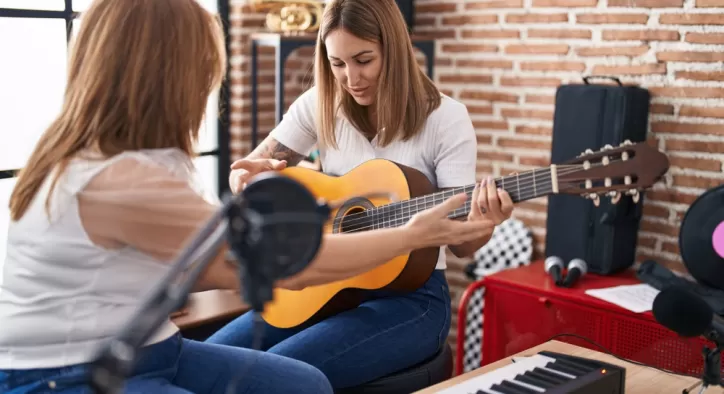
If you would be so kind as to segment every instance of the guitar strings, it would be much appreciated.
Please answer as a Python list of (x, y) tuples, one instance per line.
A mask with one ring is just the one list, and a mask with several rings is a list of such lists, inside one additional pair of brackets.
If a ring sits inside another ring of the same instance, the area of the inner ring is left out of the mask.
[[(333, 223), (335, 227), (344, 221), (345, 227), (367, 222), (375, 216), (381, 217), (381, 222), (357, 228), (351, 229), (354, 231), (361, 231), (377, 227), (384, 228), (388, 224), (398, 221), (403, 224), (411, 218), (411, 216), (424, 210), (429, 208), (429, 204), (437, 205), (456, 193), (456, 189), (464, 191), (469, 195), (473, 192), (467, 190), (475, 185), (470, 185), (449, 190), (431, 199), (427, 196), (420, 196), (409, 200), (383, 205), (370, 210), (345, 216), (341, 218), (335, 218)], [(539, 182), (536, 182), (535, 177), (542, 175), (535, 172), (542, 169), (537, 169), (519, 175), (519, 179), (523, 177), (523, 182), (517, 182), (524, 184), (515, 191), (521, 196), (528, 192), (533, 191), (533, 196), (538, 193), (538, 189), (545, 194), (552, 192), (552, 179)], [(557, 175), (566, 175), (578, 171), (582, 165), (563, 165), (563, 171), (558, 171)], [(408, 212), (392, 212), (392, 209), (404, 203), (411, 205)], [(463, 215), (470, 206), (470, 199), (465, 204), (464, 208), (453, 209), (453, 213), (460, 211)], [(382, 208), (390, 209), (391, 212), (385, 212)], [(602, 164), (595, 164), (591, 167), (602, 166)], [(497, 181), (502, 179), (500, 177), (494, 180)]]
[[(434, 197), (426, 196), (422, 196), (401, 202), (396, 202), (358, 213), (348, 215), (342, 218), (335, 218), (334, 225), (337, 226), (343, 221), (347, 227), (369, 221), (373, 215), (382, 216), (383, 222), (386, 216), (393, 216), (402, 215), (403, 217), (397, 219), (409, 219), (409, 217), (426, 209), (428, 209), (430, 204), (436, 205), (444, 201), (454, 195), (460, 192), (464, 192), (470, 196), (474, 188), (474, 184), (446, 191)], [(539, 188), (541, 192), (550, 193), (552, 190), (552, 180), (542, 180), (538, 182), (535, 178), (541, 174), (524, 174), (518, 184), (520, 185), (515, 192), (521, 196), (531, 192), (534, 197)], [(399, 213), (392, 210), (398, 207), (402, 204), (409, 205), (408, 212)], [(565, 175), (574, 171), (570, 170), (559, 172), (559, 175)], [(355, 230), (366, 229), (364, 227)], [(468, 199), (466, 206), (470, 203)], [(386, 208), (390, 212), (385, 212)]]
[[(414, 210), (424, 207), (427, 209), (430, 203), (436, 204), (441, 202), (460, 192), (464, 192), (470, 196), (475, 185), (469, 185), (448, 190), (435, 197), (425, 196), (420, 196), (401, 202), (395, 202), (357, 213), (351, 214), (341, 218), (334, 218), (334, 224), (336, 227), (342, 220), (347, 225), (352, 225), (360, 222), (369, 220), (372, 215), (378, 214), (385, 215), (384, 209), (393, 209), (402, 204), (406, 204), (410, 205), (410, 214)], [(537, 174), (533, 171), (520, 174), (516, 183), (518, 186), (514, 192), (522, 196), (530, 191), (534, 191), (539, 188), (543, 191), (543, 187), (551, 186), (551, 189), (544, 190), (548, 193), (552, 190), (552, 180), (548, 180), (537, 182), (535, 178), (544, 174), (542, 173)], [(566, 168), (557, 175), (565, 175), (577, 171), (577, 169), (570, 168)], [(575, 164), (568, 167), (577, 167)], [(501, 178), (496, 179), (496, 181), (500, 180)]]

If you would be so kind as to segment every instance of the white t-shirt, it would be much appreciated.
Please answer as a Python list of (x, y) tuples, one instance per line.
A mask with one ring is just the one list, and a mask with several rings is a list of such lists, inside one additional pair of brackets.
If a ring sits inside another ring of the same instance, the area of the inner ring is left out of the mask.
[[(390, 160), (416, 169), (424, 174), (434, 186), (441, 189), (470, 185), (475, 183), (477, 155), (477, 142), (475, 130), (465, 105), (443, 94), (440, 106), (430, 114), (421, 132), (415, 137), (407, 141), (397, 140), (385, 147), (378, 145), (376, 136), (371, 142), (341, 115), (337, 117), (335, 131), (338, 149), (320, 147), (320, 159), (324, 173), (339, 177), (368, 160), (379, 158)], [(301, 154), (308, 154), (318, 141), (315, 118), (317, 106), (317, 90), (314, 86), (294, 101), (278, 126), (269, 135), (289, 148)], [(444, 246), (440, 251), (436, 269), (446, 269)]]
[[(90, 362), (101, 346), (127, 324), (141, 303), (165, 275), (180, 249), (218, 208), (218, 201), (205, 191), (189, 157), (175, 148), (122, 153), (110, 159), (75, 159), (67, 167), (54, 189), (50, 216), (46, 215), (45, 202), (49, 193), (50, 177), (45, 182), (21, 219), (10, 223), (8, 231), (7, 254), (0, 257), (0, 369), (29, 369), (58, 367)], [(179, 329), (167, 318), (147, 343), (156, 343), (176, 333)], [(111, 247), (94, 242), (98, 237), (119, 240), (119, 245)]]

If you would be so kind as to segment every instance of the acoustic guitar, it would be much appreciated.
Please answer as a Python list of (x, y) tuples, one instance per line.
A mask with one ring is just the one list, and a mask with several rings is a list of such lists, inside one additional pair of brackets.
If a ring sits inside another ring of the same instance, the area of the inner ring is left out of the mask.
[[(401, 226), (417, 213), (432, 207), (461, 192), (471, 195), (476, 184), (440, 191), (435, 189), (425, 175), (414, 169), (385, 159), (373, 159), (338, 177), (327, 175), (310, 169), (291, 167), (281, 171), (281, 175), (290, 177), (304, 185), (316, 196), (327, 201), (347, 201), (333, 211), (325, 229), (325, 233), (342, 233)], [(617, 147), (607, 146), (596, 152), (589, 150), (568, 162), (495, 179), (496, 185), (508, 192), (515, 203), (558, 193), (578, 195), (591, 200), (597, 207), (601, 196), (610, 196), (615, 203), (624, 196), (638, 202), (640, 192), (658, 182), (670, 167), (667, 156), (645, 143), (633, 144), (627, 141)], [(322, 285), (308, 287), (301, 290), (275, 289), (272, 301), (265, 306), (262, 316), (267, 323), (278, 328), (290, 328), (311, 324), (332, 315), (360, 305), (365, 291), (381, 289), (403, 291), (415, 291), (427, 281), (435, 269), (439, 253), (439, 247), (429, 247), (399, 256), (365, 273), (346, 279)], [(464, 206), (449, 213), (451, 219), (464, 219), (469, 213), (471, 197)], [(398, 196), (395, 202), (390, 194)]]

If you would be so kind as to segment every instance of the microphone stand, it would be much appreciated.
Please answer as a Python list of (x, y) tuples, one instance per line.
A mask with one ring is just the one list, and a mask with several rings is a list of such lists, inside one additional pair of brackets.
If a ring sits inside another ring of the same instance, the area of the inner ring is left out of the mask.
[(694, 385), (682, 391), (682, 394), (690, 394), (694, 388), (700, 385), (702, 385), (698, 393), (701, 394), (705, 392), (710, 386), (718, 386), (722, 385), (721, 368), (721, 351), (724, 346), (724, 344), (715, 343), (715, 347), (704, 346), (702, 350), (704, 361), (702, 380)]
[[(262, 310), (264, 304), (272, 299), (273, 283), (279, 279), (279, 273), (252, 267), (243, 259), (243, 255), (261, 241), (265, 219), (259, 214), (247, 209), (243, 193), (236, 196), (227, 197), (220, 208), (184, 249), (161, 280), (151, 291), (142, 304), (116, 336), (100, 348), (97, 356), (90, 369), (90, 386), (95, 394), (116, 394), (121, 392), (126, 377), (131, 373), (139, 350), (164, 322), (168, 320), (171, 313), (182, 307), (187, 301), (188, 295), (200, 276), (218, 253), (225, 237), (228, 236), (229, 248), (234, 254), (243, 273), (247, 273), (252, 279), (246, 278), (243, 288), (245, 297), (254, 310)], [(322, 212), (268, 215), (284, 217), (289, 222), (319, 223), (320, 229), (323, 223)], [(282, 218), (275, 218), (271, 222), (281, 222)], [(184, 273), (185, 277), (178, 279), (179, 275)]]

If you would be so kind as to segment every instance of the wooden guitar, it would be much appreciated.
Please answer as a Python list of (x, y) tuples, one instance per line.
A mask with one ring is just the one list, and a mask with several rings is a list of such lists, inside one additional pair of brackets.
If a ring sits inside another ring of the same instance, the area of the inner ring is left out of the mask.
[[(312, 170), (295, 167), (286, 168), (280, 173), (304, 184), (316, 197), (329, 201), (347, 201), (341, 207), (333, 210), (325, 229), (326, 233), (341, 233), (401, 226), (417, 213), (432, 207), (463, 191), (471, 197), (475, 184), (438, 192), (422, 173), (412, 168), (382, 159), (374, 159), (359, 166), (342, 176), (334, 177)], [(669, 167), (668, 157), (645, 143), (632, 144), (628, 141), (617, 147), (607, 146), (597, 152), (589, 150), (568, 162), (495, 179), (496, 185), (508, 192), (515, 203), (558, 193), (579, 195), (592, 200), (597, 207), (600, 195), (610, 196), (615, 203), (624, 195), (638, 202), (640, 191), (650, 187), (666, 173)], [(343, 280), (299, 290), (275, 289), (273, 301), (267, 304), (261, 317), (274, 327), (289, 328), (314, 323), (324, 318), (359, 305), (365, 291), (381, 289), (405, 291), (414, 291), (427, 281), (435, 269), (439, 252), (438, 246), (414, 251), (410, 254), (399, 256), (366, 273)], [(470, 198), (466, 205), (450, 213), (449, 218), (465, 218), (470, 210)], [(397, 202), (388, 197), (391, 193), (398, 197)]]

